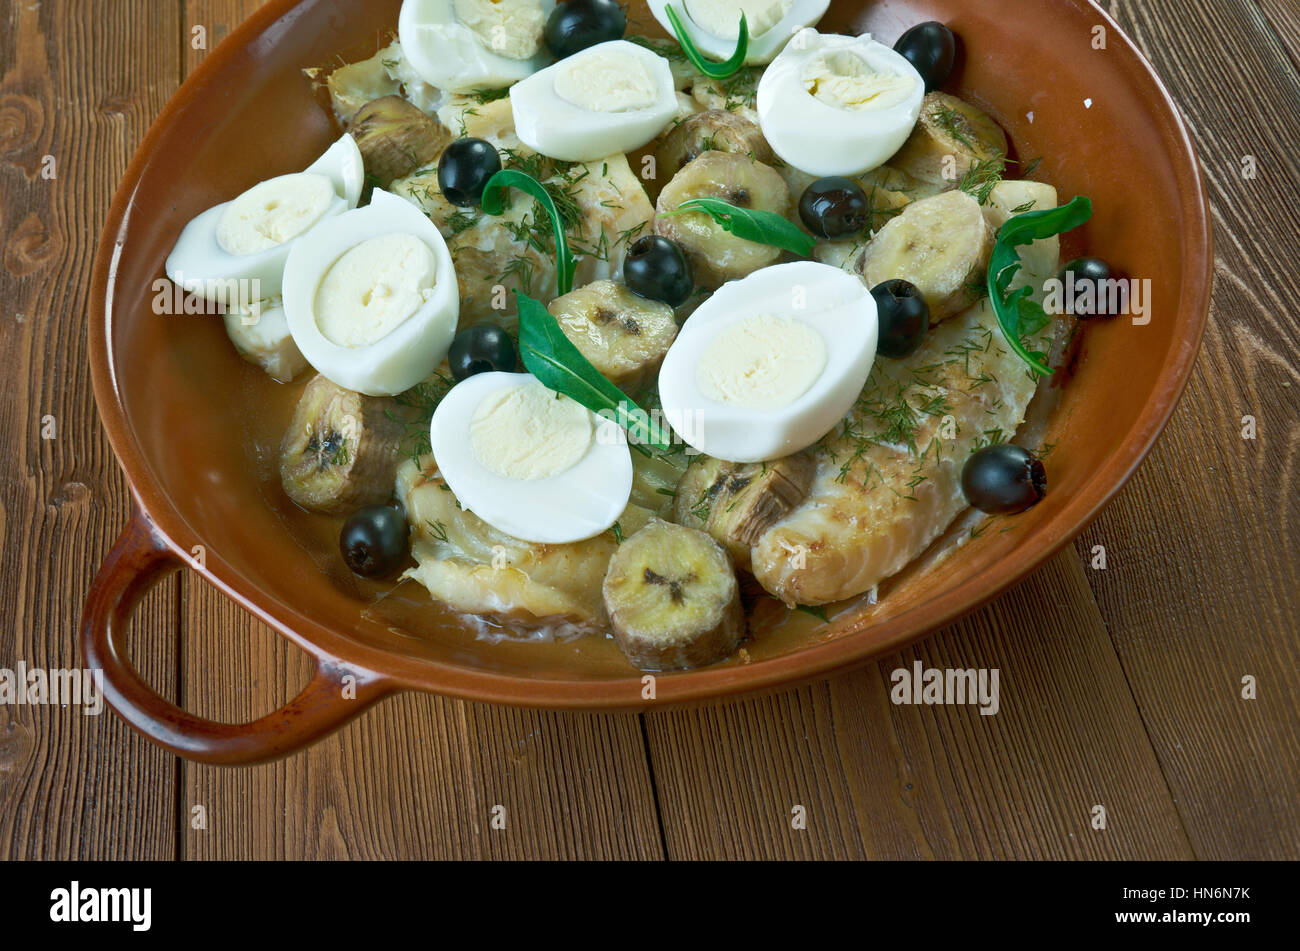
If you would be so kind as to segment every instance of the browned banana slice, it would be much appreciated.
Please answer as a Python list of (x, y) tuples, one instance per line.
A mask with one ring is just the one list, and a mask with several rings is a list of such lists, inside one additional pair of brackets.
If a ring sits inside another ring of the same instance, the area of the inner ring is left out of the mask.
[(691, 668), (713, 663), (730, 655), (740, 643), (745, 628), (736, 575), (728, 555), (719, 544), (703, 532), (654, 518), (620, 545), (611, 560), (601, 589), (616, 639), (630, 661), (644, 670), (667, 670)]
[(762, 210), (789, 217), (792, 206), (789, 190), (780, 175), (772, 168), (746, 155), (708, 150), (683, 167), (664, 188), (657, 201), (654, 227), (656, 232), (676, 242), (689, 258), (697, 284), (713, 290), (730, 280), (738, 279), (775, 262), (782, 253), (779, 248), (734, 236), (703, 212), (689, 211), (679, 214), (667, 214), (689, 199), (704, 197), (720, 198), (738, 207)]
[(400, 96), (390, 95), (366, 103), (353, 117), (350, 130), (363, 157), (366, 171), (381, 187), (387, 188), (392, 181), (404, 177), (436, 160), (451, 141), (451, 134), (438, 120), (429, 116)]
[(552, 301), (547, 307), (566, 336), (599, 372), (616, 385), (631, 393), (653, 378), (677, 334), (677, 326), (672, 308), (661, 302), (639, 297), (622, 284), (609, 280), (597, 280)]
[(976, 163), (1005, 158), (1008, 146), (1006, 135), (994, 120), (977, 107), (957, 97), (941, 92), (931, 92), (924, 98), (916, 127), (901, 149), (889, 161), (889, 165), (923, 182), (953, 187)]
[(674, 516), (679, 523), (704, 530), (726, 547), (740, 565), (748, 565), (751, 547), (766, 530), (801, 502), (807, 495), (817, 467), (810, 454), (802, 452), (766, 463), (731, 463), (705, 456), (692, 463), (678, 485), (674, 505)]
[(734, 113), (718, 109), (710, 109), (691, 116), (676, 125), (663, 137), (655, 154), (657, 178), (667, 181), (687, 164), (708, 150), (747, 155), (765, 164), (773, 164), (773, 154), (758, 125)]
[(931, 323), (937, 323), (965, 309), (979, 297), (994, 239), (994, 235), (977, 201), (963, 191), (950, 191), (907, 205), (900, 214), (884, 225), (862, 251), (854, 266), (869, 288), (891, 279), (906, 279), (921, 291), (929, 305)]
[(406, 410), (392, 399), (372, 397), (346, 390), (318, 374), (304, 388), (280, 449), (280, 472), (284, 491), (295, 503), (313, 512), (344, 513), (365, 505), (384, 502), (393, 494), (396, 466), (400, 460)]

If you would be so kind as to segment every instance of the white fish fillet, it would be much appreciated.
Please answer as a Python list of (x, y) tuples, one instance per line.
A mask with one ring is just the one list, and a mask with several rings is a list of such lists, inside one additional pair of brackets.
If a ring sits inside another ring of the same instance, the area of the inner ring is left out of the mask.
[[(463, 510), (441, 477), (432, 456), (424, 456), (418, 466), (414, 460), (403, 461), (397, 472), (397, 497), (403, 502), (412, 531), (412, 553), (419, 565), (405, 574), (421, 583), (434, 599), (461, 613), (480, 615), (514, 626), (530, 627), (561, 622), (583, 630), (603, 630), (608, 622), (600, 589), (610, 560), (618, 544), (612, 531), (579, 542), (551, 545), (526, 542), (493, 528), (468, 510)], [(675, 484), (681, 473), (681, 464), (673, 460), (649, 459), (634, 453), (634, 482), (631, 500), (617, 522), (622, 536), (630, 536), (672, 501), (660, 491)]]
[[(760, 538), (751, 551), (752, 571), (765, 589), (788, 604), (819, 605), (862, 594), (918, 556), (967, 505), (960, 488), (961, 468), (971, 452), (984, 444), (1009, 440), (1021, 422), (1036, 386), (1024, 362), (1007, 347), (988, 299), (932, 329), (919, 352), (902, 360), (878, 358), (862, 397), (839, 428), (819, 444), (817, 473), (808, 497)], [(1040, 333), (1037, 346), (1046, 352), (1065, 324), (1058, 318)]]

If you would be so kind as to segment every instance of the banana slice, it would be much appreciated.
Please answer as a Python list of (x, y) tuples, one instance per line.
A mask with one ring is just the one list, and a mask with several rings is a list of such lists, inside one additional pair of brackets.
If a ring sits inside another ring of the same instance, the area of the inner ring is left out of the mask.
[(887, 222), (865, 247), (853, 266), (869, 288), (891, 279), (906, 279), (921, 291), (929, 305), (931, 322), (935, 324), (965, 309), (978, 299), (985, 281), (985, 272), (995, 237), (977, 201), (963, 191), (950, 191), (907, 205), (898, 216)]
[(293, 340), (282, 303), (277, 299), (256, 302), (247, 308), (237, 308), (226, 313), (223, 319), (228, 336), (243, 359), (258, 366), (274, 379), (283, 383), (291, 382), (305, 372), (309, 366)]
[(721, 198), (739, 207), (763, 210), (789, 217), (792, 207), (790, 192), (779, 174), (772, 168), (746, 155), (712, 150), (703, 153), (680, 170), (660, 193), (656, 206), (655, 231), (680, 245), (691, 263), (696, 282), (707, 289), (715, 289), (728, 281), (738, 279), (775, 262), (782, 253), (779, 248), (736, 237), (703, 213), (694, 211), (668, 216), (685, 200), (701, 197)]
[(392, 182), (436, 161), (451, 141), (451, 132), (438, 121), (398, 95), (389, 95), (367, 102), (353, 117), (350, 130), (362, 154), (366, 171), (381, 188), (387, 189)]
[(609, 563), (602, 590), (615, 637), (630, 661), (641, 669), (658, 670), (684, 669), (713, 663), (733, 653), (744, 635), (744, 619), (735, 571), (724, 549), (704, 532), (654, 518), (621, 544)]
[(280, 472), (284, 491), (295, 503), (308, 510), (327, 513), (344, 513), (365, 505), (384, 502), (391, 496), (405, 430), (406, 410), (392, 399), (371, 397), (345, 390), (319, 374), (306, 385), (280, 447)]
[(705, 456), (692, 463), (678, 485), (673, 517), (682, 525), (703, 530), (725, 546), (740, 565), (748, 566), (751, 548), (765, 531), (803, 501), (811, 486), (816, 470), (816, 463), (808, 452), (802, 452), (766, 463), (731, 463)]
[(919, 119), (911, 135), (900, 150), (888, 161), (891, 166), (923, 182), (953, 187), (975, 164), (997, 158), (1005, 158), (1008, 147), (1006, 135), (994, 120), (977, 107), (957, 97), (941, 92), (932, 92), (924, 97)]
[(548, 306), (564, 334), (603, 376), (622, 389), (633, 392), (652, 379), (677, 334), (673, 309), (666, 304), (637, 296), (624, 285), (608, 280), (598, 280), (554, 300)]
[(671, 129), (661, 140), (655, 153), (656, 177), (668, 180), (687, 164), (706, 151), (718, 151), (747, 155), (765, 164), (773, 165), (773, 154), (758, 125), (729, 111), (718, 109), (709, 109), (686, 118)]

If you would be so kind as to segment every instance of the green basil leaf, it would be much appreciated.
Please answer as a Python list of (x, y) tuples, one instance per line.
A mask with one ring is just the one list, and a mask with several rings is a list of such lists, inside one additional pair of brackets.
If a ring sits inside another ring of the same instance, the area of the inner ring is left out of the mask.
[(591, 411), (613, 419), (629, 433), (634, 447), (645, 453), (645, 445), (667, 451), (672, 446), (667, 431), (612, 383), (599, 373), (564, 334), (555, 319), (540, 302), (516, 291), (518, 314), (520, 354), (526, 369), (547, 387), (574, 400)]
[(694, 44), (672, 3), (665, 5), (665, 12), (675, 34), (676, 38), (687, 58), (697, 70), (712, 79), (724, 79), (734, 74), (744, 65), (747, 54), (749, 37), (746, 17), (742, 11), (736, 48), (731, 57), (722, 63), (715, 63), (706, 59)]
[(710, 197), (699, 197), (684, 201), (674, 210), (664, 214), (673, 215), (694, 211), (707, 214), (725, 230), (740, 238), (780, 248), (804, 257), (810, 254), (816, 242), (813, 237), (805, 233), (784, 217), (775, 213), (761, 210), (741, 208), (720, 198)]
[(505, 211), (505, 196), (508, 188), (513, 187), (523, 191), (538, 201), (548, 213), (552, 225), (556, 249), (557, 296), (561, 296), (571, 291), (576, 267), (576, 261), (569, 249), (562, 219), (549, 192), (535, 177), (524, 172), (511, 169), (505, 169), (495, 173), (488, 181), (482, 194), (481, 205), (484, 212), (495, 217)]
[(1039, 375), (1050, 375), (1051, 369), (1046, 365), (1044, 353), (1026, 350), (1021, 338), (1042, 329), (1050, 318), (1031, 300), (1032, 290), (1026, 286), (1008, 294), (1008, 287), (1023, 265), (1017, 248), (1038, 240), (1067, 232), (1085, 223), (1092, 215), (1092, 202), (1084, 196), (1077, 196), (1068, 203), (1056, 208), (1029, 212), (1012, 217), (999, 229), (988, 267), (987, 276), (991, 302), (1008, 345)]

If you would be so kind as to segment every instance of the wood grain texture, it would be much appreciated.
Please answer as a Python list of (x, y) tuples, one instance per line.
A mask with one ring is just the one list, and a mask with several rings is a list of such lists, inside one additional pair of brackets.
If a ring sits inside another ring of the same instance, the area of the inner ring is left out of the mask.
[[(414, 694), (387, 701), (332, 738), (290, 761), (238, 772), (184, 763), (180, 791), (184, 835), (181, 853), (185, 858), (656, 858), (661, 852), (640, 724), (634, 717), (595, 717), (499, 709)], [(302, 653), (192, 576), (185, 581), (183, 696), (188, 709), (221, 720), (251, 719), (284, 704), (307, 680), (311, 667)], [(210, 46), (257, 7), (255, 0), (191, 0), (183, 5), (186, 36), (204, 25)], [(207, 829), (192, 828), (194, 806), (205, 807)], [(192, 69), (203, 57), (190, 43), (187, 48), (187, 68)], [(504, 808), (505, 829), (492, 828), (493, 808)]]
[[(1300, 167), (1293, 144), (1300, 136), (1300, 79), (1255, 4), (1244, 2), (1191, 5), (1164, 0), (1117, 4), (1118, 17), (1154, 64), (1189, 118), (1213, 209), (1217, 266), (1212, 315), (1196, 371), (1169, 427), (1136, 478), (1078, 543), (1081, 553), (1105, 544), (1109, 566), (1088, 576), (1198, 858), (1300, 858), (1300, 684), (1300, 565), (1295, 546), (1300, 524), (1300, 326), (1294, 318), (1300, 285), (1295, 210), (1300, 207)], [(1294, 38), (1299, 12), (1294, 4), (1269, 4), (1276, 25)], [(1257, 700), (1242, 699), (1243, 676), (1257, 681)], [(1256, 439), (1242, 438), (1247, 415), (1255, 419)], [(1255, 158), (1256, 177), (1244, 175), (1244, 156)], [(1225, 77), (1218, 86), (1207, 85), (1206, 76)]]
[(1261, 9), (1268, 23), (1284, 48), (1293, 67), (1300, 69), (1300, 12), (1294, 0), (1258, 0)]
[[(226, 770), (177, 762), (136, 737), (114, 716), (84, 717), (74, 708), (0, 708), (0, 857), (225, 858), (1212, 858), (1300, 858), (1300, 636), (1300, 559), (1293, 544), (1300, 526), (1300, 394), (1296, 209), (1299, 205), (1300, 17), (1292, 0), (1108, 0), (1105, 4), (1153, 61), (1189, 120), (1213, 203), (1217, 258), (1213, 314), (1198, 368), (1165, 436), (1129, 486), (1075, 545), (996, 602), (926, 641), (847, 676), (768, 697), (637, 718), (532, 713), (409, 694), (385, 702), (305, 754), (255, 769)], [(95, 415), (88, 379), (84, 325), (91, 254), (108, 201), (140, 136), (185, 73), (203, 60), (192, 28), (203, 25), (208, 50), (257, 6), (257, 0), (115, 0), (86, 17), (86, 0), (9, 1), (0, 17), (0, 350), (13, 361), (0, 380), (0, 441), (10, 462), (0, 475), (1, 665), (76, 666), (76, 623), (90, 578), (126, 517), (126, 491)], [(142, 673), (194, 712), (233, 722), (263, 714), (289, 699), (310, 674), (305, 656), (190, 575), (155, 592), (135, 626)], [(897, 706), (890, 701), (891, 672), (919, 660), (926, 667), (999, 668), (1001, 711), (982, 717), (975, 706)], [(1091, 568), (1093, 546), (1106, 547), (1107, 569)], [(1257, 699), (1241, 699), (1244, 676), (1256, 678)], [(56, 157), (56, 178), (40, 177), (45, 155)], [(44, 416), (55, 418), (56, 438), (40, 439)], [(1241, 438), (1245, 415), (1256, 418), (1256, 439)], [(794, 807), (802, 806), (807, 828), (791, 828)], [(1243, 178), (1244, 156), (1254, 156), (1257, 176)], [(1106, 828), (1092, 827), (1097, 805), (1106, 808)]]
[[(1192, 854), (1101, 618), (1096, 614), (1077, 558), (1066, 552), (990, 606), (927, 640), (845, 677), (776, 696), (699, 711), (646, 714), (669, 857), (690, 859), (861, 858), (873, 859), (1184, 858)], [(1000, 707), (995, 715), (981, 715), (974, 705), (896, 705), (890, 700), (895, 669), (912, 670), (916, 660), (925, 668), (998, 668)], [(1099, 805), (1107, 812), (1105, 829), (1092, 829), (1093, 808)], [(792, 828), (795, 805), (806, 810), (807, 829)]]
[[(80, 668), (75, 644), (82, 602), (97, 566), (128, 517), (125, 484), (98, 422), (90, 387), (85, 326), (88, 276), (102, 219), (125, 166), (148, 124), (177, 86), (177, 51), (138, 26), (150, 19), (168, 37), (178, 29), (174, 11), (140, 0), (117, 4), (113, 16), (93, 22), (77, 2), (6, 3), (0, 13), (0, 236), (0, 349), (7, 363), (0, 377), (0, 442), (7, 457), (0, 483), (3, 580), (0, 597), (0, 667)], [(168, 858), (174, 855), (173, 803), (175, 762), (134, 734), (107, 709), (102, 716), (85, 716), (77, 706), (0, 706), (0, 858)], [(134, 625), (133, 648), (141, 673), (166, 695), (174, 695), (175, 583), (169, 583), (149, 599)]]

